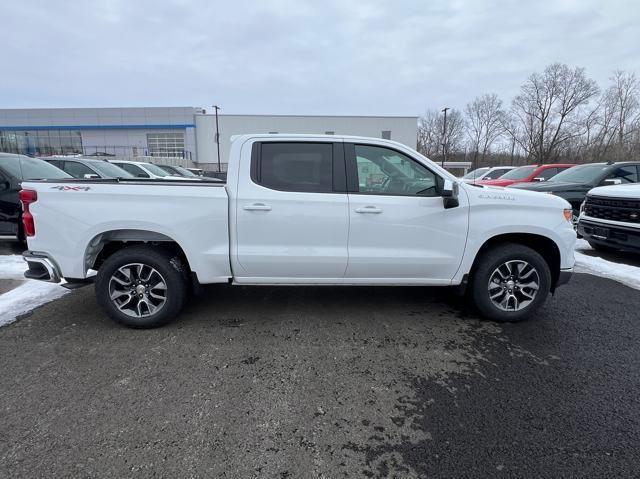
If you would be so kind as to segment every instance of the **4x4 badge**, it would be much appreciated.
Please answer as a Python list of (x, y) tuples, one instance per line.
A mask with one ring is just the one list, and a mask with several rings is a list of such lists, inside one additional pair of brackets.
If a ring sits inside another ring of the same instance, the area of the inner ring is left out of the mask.
[(64, 185), (66, 186), (54, 186), (50, 188), (52, 189), (56, 189), (60, 191), (89, 191), (91, 187), (75, 186), (68, 186)]

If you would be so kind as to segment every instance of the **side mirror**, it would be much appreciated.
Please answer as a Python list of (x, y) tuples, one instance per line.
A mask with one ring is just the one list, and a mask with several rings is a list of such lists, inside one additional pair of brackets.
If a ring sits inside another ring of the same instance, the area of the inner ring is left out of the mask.
[(447, 209), (453, 208), (459, 206), (458, 194), (459, 194), (459, 184), (448, 179), (445, 179), (441, 194), (443, 200), (444, 208)]
[(534, 182), (542, 182), (546, 181), (545, 178), (539, 177), (535, 177), (531, 180)]
[(618, 185), (622, 184), (622, 180), (618, 178), (612, 178), (608, 179), (605, 179), (602, 184), (605, 185)]
[(100, 178), (99, 175), (95, 174), (84, 174), (83, 177), (85, 179), (95, 179)]

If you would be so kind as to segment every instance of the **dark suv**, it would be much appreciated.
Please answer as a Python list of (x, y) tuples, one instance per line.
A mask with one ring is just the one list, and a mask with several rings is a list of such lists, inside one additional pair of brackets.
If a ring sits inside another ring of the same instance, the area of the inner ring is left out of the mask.
[(40, 159), (14, 154), (0, 153), (0, 237), (6, 239), (13, 239), (24, 240), (21, 225), (21, 207), (18, 195), (20, 188), (20, 184), (23, 180), (42, 179), (51, 179), (72, 178), (68, 174)]
[(547, 193), (562, 197), (572, 205), (575, 224), (579, 216), (580, 207), (585, 198), (588, 191), (595, 187), (608, 185), (638, 183), (640, 176), (640, 162), (619, 162), (615, 163), (595, 163), (578, 165), (559, 173), (543, 183), (522, 183), (509, 186), (509, 188), (516, 188)]

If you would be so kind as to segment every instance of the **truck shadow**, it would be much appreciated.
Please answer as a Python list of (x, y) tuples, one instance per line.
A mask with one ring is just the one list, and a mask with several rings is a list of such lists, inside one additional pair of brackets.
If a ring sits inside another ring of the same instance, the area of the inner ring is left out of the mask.
[(403, 286), (399, 287), (347, 286), (249, 286), (207, 285), (188, 303), (183, 320), (196, 320), (213, 315), (220, 317), (268, 317), (276, 320), (283, 317), (317, 316), (343, 318), (365, 315), (370, 317), (379, 316), (383, 317), (423, 315), (430, 317), (452, 317), (477, 320), (478, 316), (472, 306), (463, 298), (458, 296), (452, 288)]

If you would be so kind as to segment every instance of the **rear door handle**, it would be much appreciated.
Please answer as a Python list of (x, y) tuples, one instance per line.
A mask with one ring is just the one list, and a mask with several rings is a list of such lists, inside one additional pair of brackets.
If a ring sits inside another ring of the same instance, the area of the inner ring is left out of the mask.
[(357, 208), (356, 207), (355, 212), (359, 213), (363, 213), (376, 214), (382, 213), (382, 209), (375, 206), (367, 206), (365, 207)]
[(248, 211), (269, 211), (272, 209), (271, 206), (267, 205), (263, 203), (252, 203), (254, 204), (246, 205), (242, 208)]

